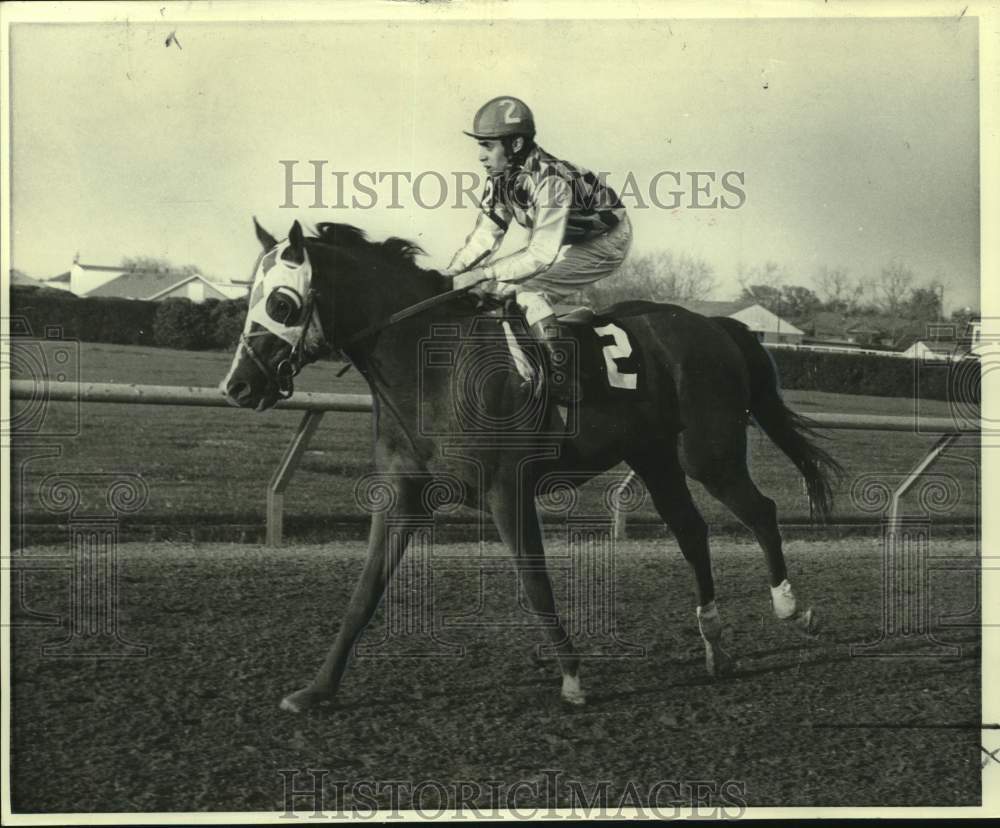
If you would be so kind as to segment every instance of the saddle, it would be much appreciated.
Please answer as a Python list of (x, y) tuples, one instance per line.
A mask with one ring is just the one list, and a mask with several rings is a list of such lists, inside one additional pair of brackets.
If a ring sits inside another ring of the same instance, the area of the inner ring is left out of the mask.
[[(630, 329), (628, 317), (614, 317), (596, 312), (586, 307), (579, 307), (555, 316), (559, 329), (558, 339), (565, 341), (562, 351), (568, 355), (569, 364), (561, 366), (562, 370), (575, 372), (580, 381), (583, 400), (644, 399), (646, 382), (640, 343)], [(538, 387), (544, 380), (544, 372), (538, 369), (541, 364), (540, 346), (529, 332), (523, 315), (514, 300), (485, 302), (481, 307), (481, 312), (500, 319), (506, 335), (507, 344), (515, 365), (522, 378)]]

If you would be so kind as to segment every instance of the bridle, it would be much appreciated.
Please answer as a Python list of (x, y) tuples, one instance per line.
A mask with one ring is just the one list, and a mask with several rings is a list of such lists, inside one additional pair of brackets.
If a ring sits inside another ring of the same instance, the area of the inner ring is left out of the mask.
[[(280, 360), (272, 370), (254, 349), (251, 340), (258, 337), (268, 335), (275, 336), (273, 332), (265, 328), (261, 330), (251, 332), (243, 331), (240, 336), (239, 343), (240, 352), (245, 352), (259, 371), (277, 391), (279, 398), (286, 399), (290, 398), (294, 392), (294, 379), (301, 371), (304, 366), (315, 359), (315, 352), (307, 351), (306, 344), (310, 330), (314, 323), (315, 298), (316, 292), (310, 285), (305, 297), (301, 312), (304, 320), (300, 336), (287, 355)], [(318, 315), (314, 324), (319, 328), (318, 340), (321, 345), (326, 341)], [(263, 258), (263, 254), (258, 259), (258, 263)]]
[[(324, 333), (318, 317), (314, 312), (316, 292), (311, 286), (306, 295), (302, 311), (304, 321), (301, 335), (287, 356), (280, 360), (272, 371), (253, 347), (251, 340), (257, 337), (275, 334), (265, 328), (254, 332), (242, 332), (239, 341), (239, 350), (247, 354), (260, 372), (275, 388), (280, 399), (289, 399), (294, 392), (294, 379), (306, 364), (314, 361), (317, 351), (307, 351), (305, 344), (316, 315), (316, 324), (319, 328), (318, 339), (320, 345), (326, 345), (342, 352), (346, 348), (400, 322), (469, 292), (475, 285), (446, 291), (428, 298), (366, 326), (352, 335), (340, 346), (331, 343)], [(470, 269), (489, 255), (488, 251), (465, 269)], [(348, 364), (338, 375), (342, 375), (352, 364)], [(258, 258), (258, 265), (263, 257), (263, 253)]]
[[(290, 398), (294, 391), (294, 380), (306, 363), (305, 356), (305, 351), (301, 344), (294, 346), (288, 356), (279, 361), (272, 371), (259, 356), (251, 344), (251, 339), (265, 335), (272, 335), (267, 329), (249, 333), (241, 333), (239, 342), (241, 351), (246, 353), (260, 372), (277, 390), (279, 398), (284, 399)], [(306, 330), (310, 323), (306, 322)], [(303, 330), (303, 339), (306, 334)]]

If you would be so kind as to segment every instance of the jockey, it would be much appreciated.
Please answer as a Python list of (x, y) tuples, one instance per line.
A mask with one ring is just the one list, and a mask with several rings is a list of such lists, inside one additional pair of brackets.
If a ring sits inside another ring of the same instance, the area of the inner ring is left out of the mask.
[[(534, 338), (544, 346), (549, 366), (566, 364), (565, 355), (558, 353), (555, 338), (558, 334), (552, 304), (611, 274), (623, 263), (632, 239), (631, 225), (619, 197), (594, 173), (553, 157), (536, 144), (533, 114), (522, 100), (507, 96), (489, 100), (475, 115), (472, 132), (464, 132), (479, 142), (479, 158), (488, 175), (475, 228), (443, 273), (452, 276), (454, 289), (482, 283), (483, 291), (502, 297), (513, 293)], [(530, 230), (530, 239), (525, 249), (485, 264), (479, 264), (496, 253), (512, 220)], [(579, 388), (553, 389), (569, 400), (579, 399)]]

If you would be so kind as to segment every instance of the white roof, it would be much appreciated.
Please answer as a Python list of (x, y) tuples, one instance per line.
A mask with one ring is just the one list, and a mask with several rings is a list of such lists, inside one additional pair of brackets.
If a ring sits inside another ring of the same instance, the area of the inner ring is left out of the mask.
[(752, 304), (729, 315), (742, 322), (755, 331), (787, 335), (798, 335), (803, 336), (805, 332), (758, 304)]

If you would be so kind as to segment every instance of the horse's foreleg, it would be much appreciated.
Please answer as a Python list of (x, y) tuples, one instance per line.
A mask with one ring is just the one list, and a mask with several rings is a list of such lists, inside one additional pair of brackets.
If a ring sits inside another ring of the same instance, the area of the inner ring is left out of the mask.
[(491, 497), (490, 506), (495, 523), (502, 540), (513, 552), (519, 576), (532, 610), (546, 622), (545, 631), (557, 654), (563, 678), (561, 695), (566, 702), (578, 705), (585, 704), (585, 695), (580, 685), (579, 674), (579, 658), (575, 653), (570, 639), (558, 617), (551, 585), (545, 562), (542, 531), (533, 497), (520, 497), (520, 504), (511, 492), (500, 492)]
[(399, 561), (411, 537), (411, 533), (405, 530), (386, 533), (386, 517), (384, 513), (377, 513), (373, 516), (366, 560), (363, 571), (350, 600), (334, 643), (327, 655), (323, 664), (309, 685), (284, 698), (279, 706), (284, 710), (297, 713), (333, 699), (347, 666), (352, 649), (374, 614)]

